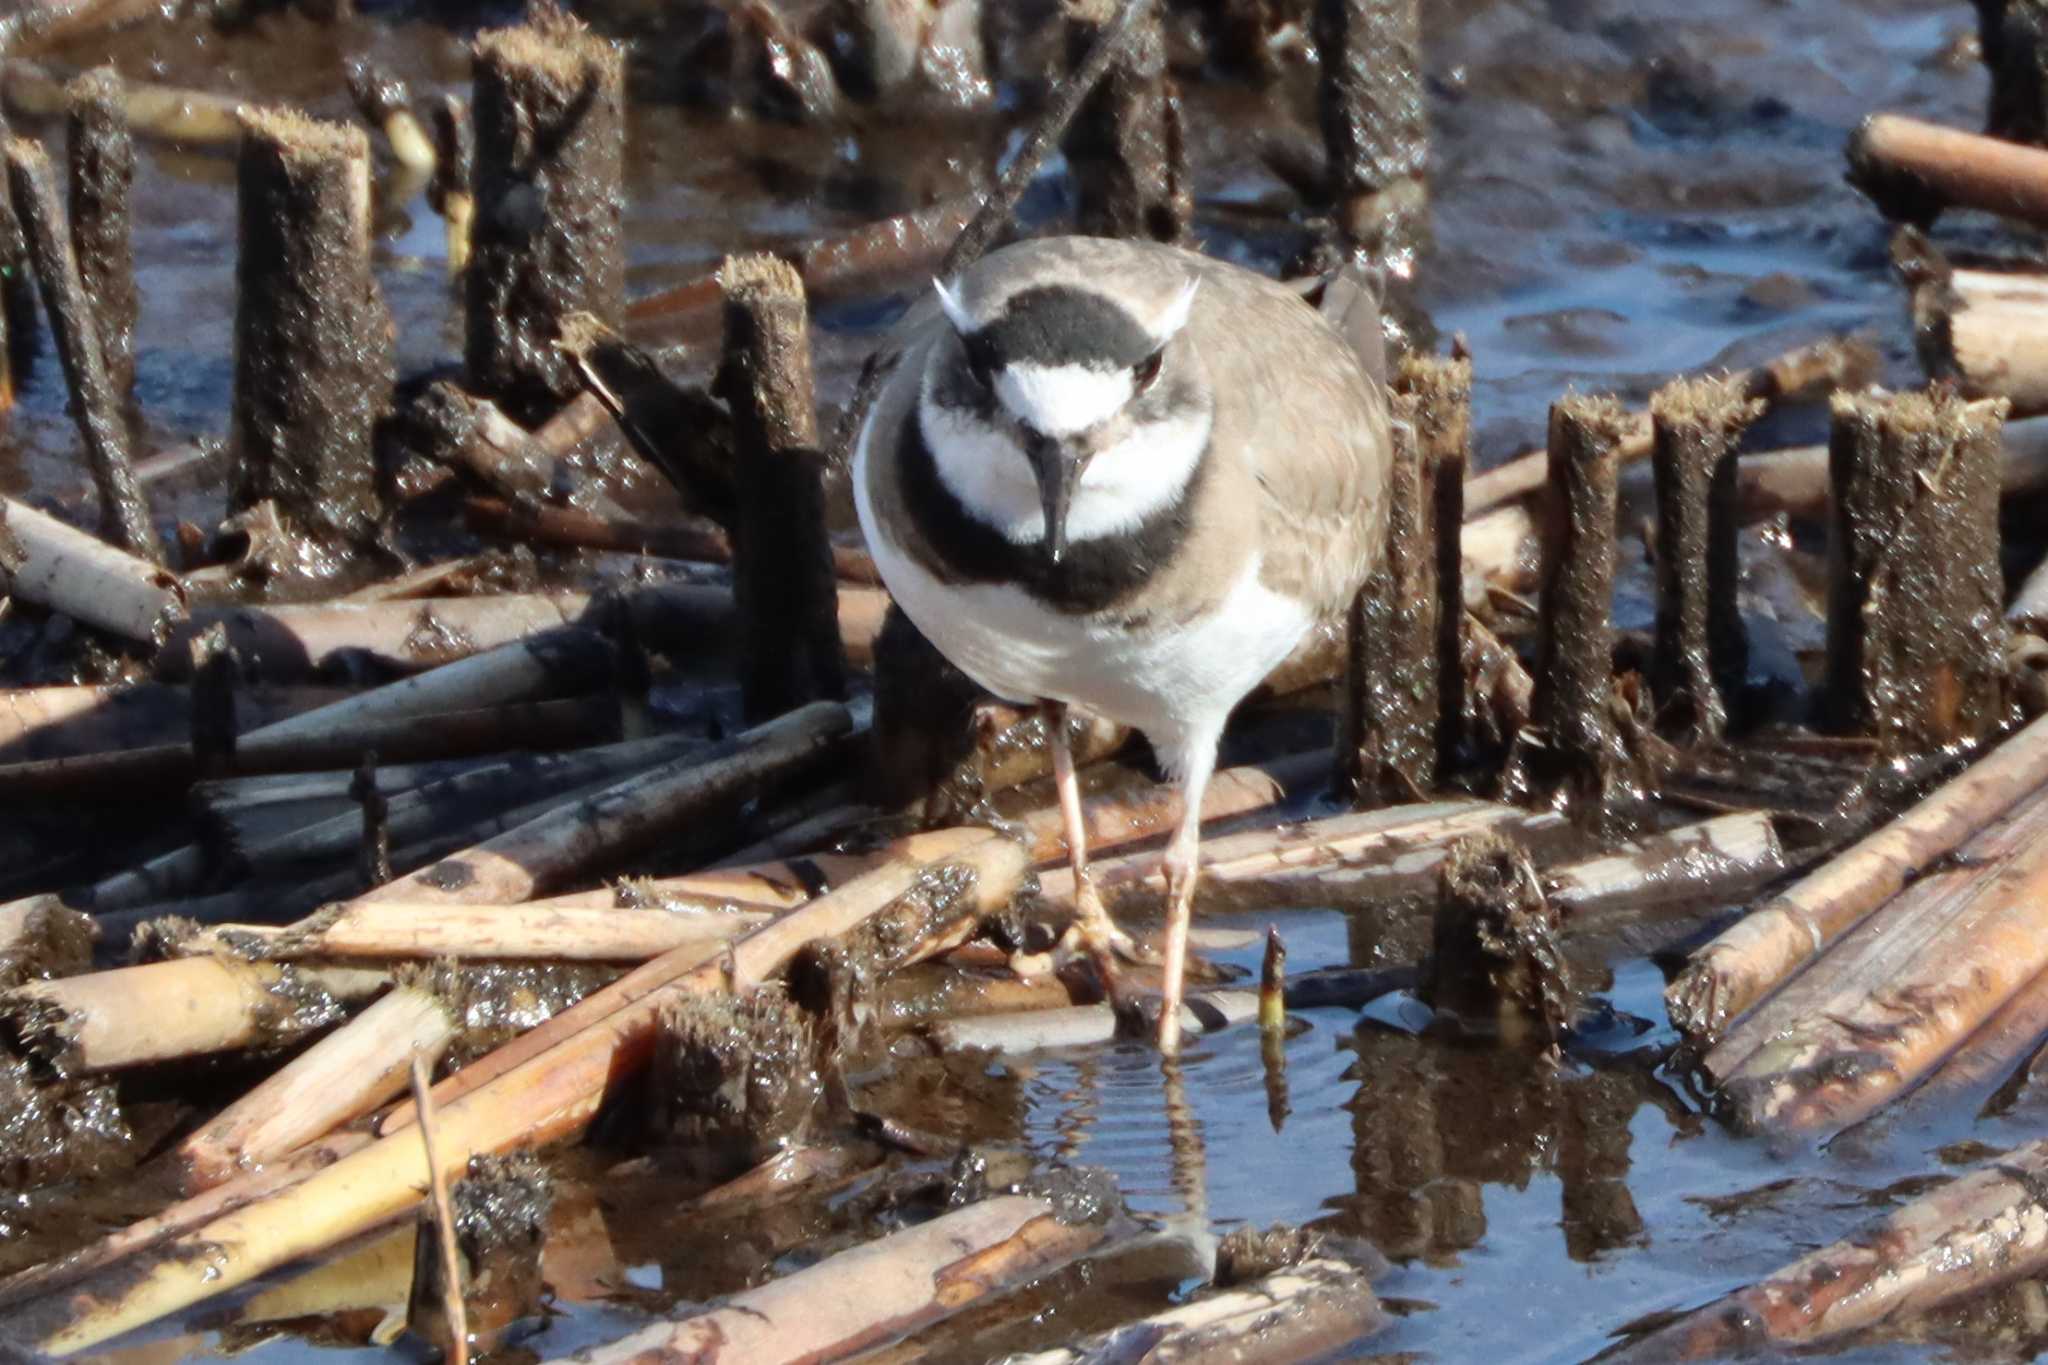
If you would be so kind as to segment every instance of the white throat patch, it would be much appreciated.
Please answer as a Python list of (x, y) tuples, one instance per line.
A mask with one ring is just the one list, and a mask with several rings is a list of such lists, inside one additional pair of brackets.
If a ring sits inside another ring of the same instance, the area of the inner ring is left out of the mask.
[[(1072, 543), (1128, 533), (1181, 497), (1207, 446), (1211, 422), (1205, 410), (1195, 409), (1137, 428), (1118, 443), (1097, 453), (1084, 472), (1069, 512), (1067, 535)], [(928, 392), (919, 398), (916, 419), (941, 481), (970, 514), (1015, 544), (1031, 544), (1044, 539), (1044, 519), (1038, 485), (1027, 457), (1012, 440), (971, 413), (933, 403)]]

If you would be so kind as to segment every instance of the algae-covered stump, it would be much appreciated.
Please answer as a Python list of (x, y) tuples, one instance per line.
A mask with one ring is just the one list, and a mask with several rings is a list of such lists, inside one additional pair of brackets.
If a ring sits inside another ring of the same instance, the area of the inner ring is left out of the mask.
[(467, 331), (465, 357), (470, 388), (495, 398), (520, 420), (535, 424), (576, 393), (580, 384), (573, 365), (555, 346), (562, 322), (575, 312), (587, 312), (614, 328), (622, 319), (624, 282), (623, 209), (624, 88), (622, 52), (573, 21), (559, 18), (540, 24), (487, 32), (475, 43), (472, 109), (476, 159), (473, 185), (475, 212), (466, 282)]
[(1746, 672), (1746, 638), (1737, 600), (1738, 581), (1735, 452), (1743, 430), (1762, 410), (1763, 402), (1745, 400), (1739, 379), (1681, 380), (1662, 389), (1652, 399), (1653, 463), (1657, 502), (1657, 614), (1652, 683), (1659, 710), (1698, 739), (1718, 739), (1727, 724), (1727, 698), (1739, 688)]
[(845, 664), (837, 617), (837, 584), (825, 520), (822, 459), (814, 400), (806, 298), (796, 269), (775, 256), (730, 257), (718, 273), (725, 296), (725, 350), (715, 389), (732, 410), (736, 442), (738, 510), (734, 567), (735, 592), (741, 620), (740, 681), (748, 718), (765, 719), (810, 701), (845, 696)]
[(1839, 729), (1876, 735), (1901, 751), (1928, 750), (1983, 737), (2007, 721), (1998, 518), (2004, 399), (1970, 402), (1940, 393), (1839, 395), (1834, 401), (1828, 464), (1832, 489), (1825, 719)]
[(8, 181), (13, 204), (21, 223), (71, 395), (72, 412), (82, 435), (100, 501), (105, 534), (123, 549), (152, 563), (163, 564), (165, 555), (131, 462), (124, 407), (108, 376), (92, 310), (65, 225), (66, 216), (58, 200), (47, 155), (39, 145), (17, 137), (7, 144)]
[[(1140, 19), (1123, 55), (1084, 102), (1062, 145), (1078, 191), (1077, 230), (1090, 235), (1177, 242), (1185, 238), (1193, 208), (1179, 97), (1169, 76), (1164, 26), (1156, 11)], [(1070, 64), (1078, 69), (1116, 16), (1116, 0), (1070, 0), (1066, 7), (1067, 48)]]
[(239, 219), (233, 437), (237, 467), (236, 503), (242, 507), (273, 499), (291, 529), (329, 543), (364, 542), (374, 534), (382, 515), (373, 438), (389, 408), (394, 370), (392, 323), (371, 270), (370, 169), (367, 137), (360, 128), (315, 120), (285, 109), (245, 110), (239, 161)]
[(1347, 240), (1372, 252), (1395, 246), (1414, 231), (1422, 209), (1428, 153), (1428, 129), (1417, 0), (1315, 0), (1310, 29), (1320, 58), (1319, 108), (1338, 223)]
[(110, 66), (81, 75), (68, 89), (69, 204), (73, 244), (110, 381), (116, 394), (125, 398), (132, 389), (134, 377), (134, 335), (139, 307), (133, 260), (131, 193), (137, 158), (127, 118), (123, 82)]

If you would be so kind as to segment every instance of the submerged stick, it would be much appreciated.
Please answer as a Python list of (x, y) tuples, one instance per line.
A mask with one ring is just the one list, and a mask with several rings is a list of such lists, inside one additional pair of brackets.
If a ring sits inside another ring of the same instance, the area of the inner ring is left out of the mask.
[(1005, 1195), (947, 1213), (933, 1220), (840, 1253), (817, 1264), (674, 1323), (658, 1323), (623, 1339), (579, 1354), (585, 1365), (621, 1365), (632, 1360), (700, 1358), (707, 1352), (765, 1365), (836, 1359), (928, 1327), (987, 1298), (1047, 1274), (1100, 1244), (1108, 1234), (1106, 1223), (1064, 1214), (1051, 1201), (1035, 1196)]
[(738, 448), (735, 586), (741, 625), (740, 681), (748, 717), (758, 720), (809, 702), (845, 696), (845, 662), (837, 620), (837, 586), (825, 520), (822, 464), (813, 393), (807, 310), (802, 283), (793, 268), (771, 256), (730, 257), (720, 271), (727, 298), (725, 351), (715, 389), (732, 410)]
[(10, 595), (147, 646), (160, 644), (186, 612), (186, 595), (177, 578), (151, 560), (120, 550), (25, 504), (0, 497), (0, 583)]
[(1747, 642), (1738, 602), (1737, 522), (1735, 500), (1735, 449), (1746, 426), (1764, 410), (1762, 400), (1745, 400), (1736, 380), (1686, 380), (1663, 387), (1651, 400), (1658, 528), (1656, 645), (1651, 680), (1661, 714), (1679, 723), (1694, 740), (1716, 740), (1727, 727), (1727, 699), (1739, 689), (1747, 670)]
[(104, 531), (118, 546), (153, 564), (163, 564), (164, 554), (130, 458), (123, 405), (107, 371), (104, 348), (96, 333), (92, 303), (86, 292), (53, 183), (48, 157), (37, 144), (16, 138), (6, 144), (8, 180), (14, 206), (23, 227), (62, 366), (71, 391), (73, 414), (84, 442), (101, 504)]
[(466, 281), (466, 367), (469, 386), (498, 400), (517, 418), (536, 423), (576, 394), (579, 384), (571, 363), (553, 345), (569, 315), (587, 311), (611, 327), (619, 323), (623, 306), (624, 255), (622, 222), (624, 122), (623, 53), (573, 19), (557, 18), (543, 23), (486, 32), (474, 45), (472, 113), (476, 151), (475, 216)]
[(292, 110), (247, 110), (237, 168), (239, 243), (236, 271), (236, 355), (232, 439), (237, 467), (235, 502), (240, 509), (272, 499), (289, 527), (322, 541), (355, 544), (370, 540), (383, 516), (374, 443), (376, 428), (389, 409), (395, 362), (392, 323), (371, 268), (370, 170), (367, 139), (360, 128), (310, 119)]
[(1905, 394), (1894, 397), (1842, 395), (1834, 402), (1829, 477), (1835, 492), (1830, 530), (1826, 712), (1837, 727), (1878, 736), (1895, 749), (1912, 753), (1983, 738), (2007, 720), (2001, 614), (2004, 598), (1998, 535), (2000, 432), (2007, 405), (2002, 399), (1969, 403), (1945, 394)]
[(69, 205), (72, 240), (85, 292), (90, 304), (108, 378), (116, 394), (124, 398), (133, 390), (135, 361), (134, 342), (138, 305), (133, 255), (131, 195), (137, 162), (120, 77), (112, 67), (100, 67), (81, 76), (67, 88), (73, 101), (68, 120)]
[(1608, 1358), (1633, 1362), (1723, 1359), (1764, 1349), (1814, 1346), (1890, 1322), (1908, 1320), (2007, 1281), (2037, 1276), (2048, 1263), (2048, 1208), (2041, 1191), (2048, 1186), (2048, 1143), (2035, 1141), (1911, 1201), (1848, 1237), (1801, 1257), (1758, 1282), (1671, 1321)]

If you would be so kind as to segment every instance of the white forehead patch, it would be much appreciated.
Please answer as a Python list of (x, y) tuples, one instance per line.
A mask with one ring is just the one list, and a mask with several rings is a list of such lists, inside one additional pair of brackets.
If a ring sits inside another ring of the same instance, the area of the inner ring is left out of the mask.
[(1046, 435), (1056, 437), (1072, 435), (1097, 425), (1120, 410), (1133, 396), (1133, 378), (1129, 369), (1102, 370), (1079, 365), (1048, 365), (1020, 362), (1004, 366), (994, 377), (994, 388), (999, 401), (1020, 421)]

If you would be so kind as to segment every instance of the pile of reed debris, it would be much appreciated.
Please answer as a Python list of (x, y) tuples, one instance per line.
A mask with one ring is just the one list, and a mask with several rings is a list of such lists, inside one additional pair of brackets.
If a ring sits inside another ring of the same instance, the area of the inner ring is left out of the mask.
[[(1129, 1021), (1035, 965), (1072, 898), (1058, 814), (1043, 803), (1044, 721), (977, 700), (889, 608), (864, 552), (827, 534), (828, 487), (862, 403), (827, 433), (812, 397), (808, 299), (961, 267), (1005, 229), (1023, 188), (1064, 138), (1087, 227), (1177, 239), (1188, 230), (1184, 151), (1156, 15), (1135, 1), (1072, 7), (1073, 69), (992, 191), (627, 303), (620, 224), (625, 97), (620, 50), (553, 11), (475, 42), (473, 92), (418, 117), (402, 85), (361, 67), (356, 98), (444, 216), (467, 315), (462, 379), (394, 387), (392, 329), (370, 269), (370, 139), (288, 109), (225, 111), (93, 73), (57, 94), (29, 61), (7, 58), (10, 106), (70, 114), (70, 212), (38, 143), (7, 140), (0, 315), (18, 338), (48, 317), (98, 492), (102, 534), (0, 499), (0, 569), (13, 602), (77, 622), (120, 681), (17, 689), (0, 698), (0, 794), (24, 816), (192, 808), (194, 833), (111, 870), (103, 847), (36, 851), (0, 914), (0, 1156), (18, 1248), (0, 1285), (0, 1336), (45, 1354), (76, 1353), (309, 1260), (315, 1268), (243, 1299), (226, 1329), (364, 1311), (376, 1340), (404, 1325), (461, 1358), (564, 1303), (620, 1298), (623, 1272), (591, 1232), (591, 1188), (682, 1164), (698, 1182), (685, 1220), (760, 1219), (761, 1255), (729, 1284), (688, 1282), (703, 1308), (597, 1349), (592, 1360), (734, 1348), (751, 1361), (834, 1359), (954, 1318), (958, 1351), (1033, 1311), (1027, 1283), (1082, 1290), (1158, 1275), (1157, 1249), (1099, 1172), (1060, 1168), (889, 1112), (886, 1082), (967, 1052), (1107, 1041)], [(1848, 1130), (1901, 1093), (1972, 1095), (2048, 1031), (2032, 908), (2047, 847), (2048, 721), (1994, 745), (2041, 696), (2039, 636), (2006, 637), (1999, 506), (2048, 485), (2048, 431), (1995, 395), (1868, 392), (1864, 350), (1828, 341), (1738, 375), (1674, 380), (1640, 412), (1584, 395), (1557, 402), (1546, 448), (1467, 478), (1471, 358), (1406, 355), (1392, 376), (1401, 430), (1387, 565), (1340, 638), (1316, 638), (1269, 681), (1269, 711), (1336, 682), (1338, 742), (1223, 770), (1206, 793), (1205, 883), (1328, 906), (1427, 906), (1400, 968), (1286, 974), (1276, 940), (1257, 992), (1211, 978), (1187, 1008), (1190, 1033), (1411, 990), (1462, 1033), (1563, 1053), (1586, 1024), (1588, 980), (1574, 944), (1606, 934), (1665, 948), (1788, 871), (1813, 869), (1700, 952), (1672, 994), (1703, 1075), (1746, 1126), (1812, 1136)], [(229, 522), (161, 535), (150, 489), (218, 461), (203, 451), (133, 462), (126, 439), (134, 315), (128, 204), (135, 132), (234, 146), (242, 223)], [(1416, 5), (1327, 0), (1314, 8), (1328, 155), (1309, 266), (1396, 253), (1427, 207)], [(1041, 1358), (1106, 1361), (1143, 1349), (1319, 1357), (1378, 1326), (1370, 1251), (1286, 1233), (1232, 1237), (1191, 1271), (1217, 1283), (1189, 1304)], [(1744, 525), (1827, 521), (1834, 544), (1822, 705), (1831, 736), (1759, 723), (1734, 575)], [(1964, 1218), (2024, 1268), (2045, 1254), (2032, 1154), (1899, 1213), (1881, 1274), (1957, 1252)], [(628, 590), (505, 590), (500, 556), (394, 564), (394, 526), (454, 509), (479, 537), (634, 554), (655, 569)], [(1085, 806), (1105, 891), (1156, 894), (1150, 841), (1175, 823), (1175, 794), (1123, 778)], [(1658, 623), (1648, 642), (1619, 637), (1611, 621), (1624, 465), (1652, 463)], [(615, 427), (702, 515), (675, 526), (635, 521), (571, 454)], [(1768, 406), (1836, 394), (1829, 445), (1735, 457), (1746, 428)], [(737, 681), (739, 726), (677, 725), (650, 697)], [(823, 1257), (774, 1279), (776, 1258), (821, 1236), (806, 1218), (838, 1198)], [(1126, 733), (1081, 720), (1084, 762), (1118, 755)], [(715, 329), (724, 337), (709, 387), (676, 384)], [(1355, 809), (1301, 818), (1332, 783)], [(1899, 796), (1947, 780), (1895, 821)]]

